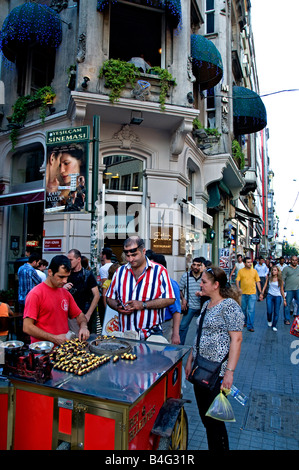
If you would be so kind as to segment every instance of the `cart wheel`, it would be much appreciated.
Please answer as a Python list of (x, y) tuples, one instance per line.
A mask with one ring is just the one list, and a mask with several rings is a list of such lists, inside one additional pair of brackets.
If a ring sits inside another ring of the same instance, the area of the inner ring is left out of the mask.
[(161, 437), (159, 443), (158, 450), (187, 450), (188, 438), (188, 421), (186, 413), (183, 407), (182, 407), (176, 421), (170, 437)]

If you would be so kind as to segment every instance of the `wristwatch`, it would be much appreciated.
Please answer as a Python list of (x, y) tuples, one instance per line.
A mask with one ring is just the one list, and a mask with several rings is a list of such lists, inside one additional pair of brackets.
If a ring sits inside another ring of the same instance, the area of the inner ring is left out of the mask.
[(142, 303), (143, 310), (144, 309), (146, 309), (147, 308), (147, 304), (144, 300)]

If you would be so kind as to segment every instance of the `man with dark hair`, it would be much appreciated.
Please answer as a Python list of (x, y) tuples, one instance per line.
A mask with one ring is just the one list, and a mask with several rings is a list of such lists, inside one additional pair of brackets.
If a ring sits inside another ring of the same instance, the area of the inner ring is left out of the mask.
[(21, 266), (18, 271), (18, 279), (19, 283), (18, 288), (18, 294), (19, 312), (23, 314), (25, 304), (25, 300), (27, 295), (32, 289), (34, 287), (41, 282), (41, 280), (36, 271), (36, 269), (41, 258), (40, 254), (33, 252), (29, 257), (28, 262)]
[(89, 333), (85, 316), (75, 302), (71, 294), (63, 287), (67, 282), (71, 269), (71, 265), (69, 259), (63, 255), (57, 255), (50, 261), (47, 280), (33, 288), (27, 296), (25, 305), (24, 316), (23, 329), (25, 333), (31, 336), (31, 342), (42, 341), (50, 341), (57, 345), (61, 344), (67, 340), (67, 334), (69, 330), (68, 323), (68, 318), (76, 318), (79, 326), (79, 340), (85, 340), (89, 338)]
[(112, 257), (113, 253), (111, 248), (107, 247), (106, 247), (102, 249), (101, 254), (101, 266), (99, 270), (100, 281), (102, 285), (108, 278), (108, 271), (110, 267), (113, 263), (112, 262)]
[(245, 257), (245, 267), (239, 270), (236, 280), (236, 284), (237, 288), (242, 290), (242, 294), (241, 307), (245, 317), (245, 325), (250, 332), (254, 332), (255, 305), (256, 301), (256, 288), (258, 291), (260, 296), (260, 300), (263, 300), (261, 285), (259, 276), (256, 270), (252, 268), (252, 261), (250, 257)]
[(269, 273), (269, 269), (266, 264), (265, 261), (265, 259), (261, 256), (260, 255), (258, 262), (255, 266), (255, 270), (256, 270), (260, 279), (261, 289), (262, 290), (263, 290), (267, 277)]
[(189, 326), (194, 316), (199, 313), (201, 307), (200, 286), (200, 280), (203, 272), (205, 268), (205, 261), (206, 261), (204, 257), (195, 257), (192, 263), (190, 272), (185, 272), (182, 276), (179, 283), (181, 296), (182, 312), (184, 314), (181, 320), (180, 329), (179, 333), (180, 337), (181, 344), (185, 344), (185, 342), (188, 331)]
[(151, 262), (146, 256), (145, 243), (139, 236), (133, 236), (125, 240), (123, 251), (128, 263), (120, 267), (114, 275), (106, 296), (108, 305), (119, 313), (119, 323), (120, 331), (135, 331), (140, 334), (140, 339), (146, 339), (153, 335), (158, 335), (163, 336), (162, 324), (164, 316), (164, 308), (174, 303), (175, 299), (173, 290), (169, 276), (166, 269), (161, 265)]
[(284, 268), (282, 273), (282, 277), (284, 284), (284, 289), (286, 294), (286, 298), (287, 304), (284, 310), (284, 323), (289, 326), (290, 322), (290, 314), (291, 306), (294, 299), (298, 309), (299, 303), (299, 275), (298, 258), (296, 255), (292, 255), (290, 265)]
[(112, 259), (113, 253), (111, 248), (109, 247), (104, 247), (101, 252), (100, 259), (101, 264), (99, 269), (99, 273), (100, 299), (98, 305), (99, 317), (101, 325), (103, 325), (104, 321), (105, 314), (106, 308), (104, 298), (103, 300), (102, 287), (103, 285), (108, 278), (108, 275), (109, 269), (113, 264)]
[[(81, 252), (76, 249), (72, 249), (68, 252), (67, 256), (71, 264), (71, 273), (64, 287), (66, 289), (73, 295), (75, 301), (81, 310), (85, 315), (88, 325), (88, 327), (91, 333), (97, 333), (97, 306), (100, 296), (96, 280), (91, 270), (88, 270), (82, 267), (81, 258)], [(70, 319), (69, 324), (70, 330), (78, 334), (78, 325), (76, 321)]]
[(39, 276), (42, 282), (46, 280), (46, 273), (44, 271), (47, 269), (48, 265), (49, 264), (47, 260), (43, 259), (41, 259), (38, 264), (38, 265), (36, 269), (37, 273)]
[[(181, 307), (180, 300), (180, 291), (178, 283), (174, 279), (170, 278), (170, 279), (175, 296), (175, 303), (165, 308), (164, 315), (163, 333), (167, 340), (174, 344), (180, 344), (179, 330), (180, 322)], [(148, 255), (148, 258), (153, 261), (162, 265), (167, 269), (167, 263), (164, 255), (155, 253), (151, 250), (147, 250)], [(150, 251), (152, 253), (148, 253)]]

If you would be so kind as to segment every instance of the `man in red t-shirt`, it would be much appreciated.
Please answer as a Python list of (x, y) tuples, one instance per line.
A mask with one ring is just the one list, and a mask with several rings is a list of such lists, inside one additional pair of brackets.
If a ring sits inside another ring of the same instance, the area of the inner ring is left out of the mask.
[(65, 255), (57, 255), (52, 260), (48, 269), (48, 276), (46, 280), (32, 289), (26, 298), (24, 313), (23, 329), (25, 333), (31, 336), (31, 342), (41, 341), (49, 341), (59, 345), (66, 341), (66, 335), (68, 331), (68, 318), (76, 318), (79, 326), (79, 331), (78, 336), (80, 340), (86, 340), (90, 336), (85, 316), (77, 305), (72, 296), (67, 290), (62, 288), (67, 282), (71, 269), (70, 261)]

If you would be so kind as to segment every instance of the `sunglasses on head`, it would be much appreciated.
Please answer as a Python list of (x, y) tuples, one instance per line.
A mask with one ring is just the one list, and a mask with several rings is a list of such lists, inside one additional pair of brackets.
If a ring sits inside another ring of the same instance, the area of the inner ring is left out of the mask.
[(123, 252), (126, 256), (131, 254), (135, 254), (137, 252), (138, 248), (140, 248), (142, 245), (142, 243), (139, 243), (136, 248), (134, 248), (127, 250), (123, 249)]
[(207, 273), (211, 273), (213, 276), (214, 278), (215, 276), (215, 274), (212, 268), (208, 268), (205, 270)]

